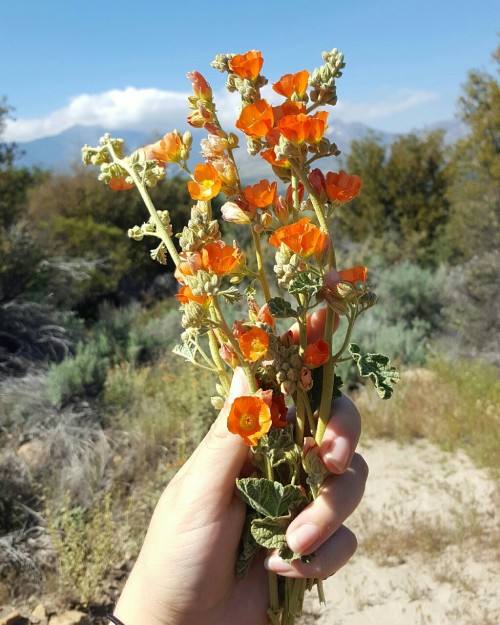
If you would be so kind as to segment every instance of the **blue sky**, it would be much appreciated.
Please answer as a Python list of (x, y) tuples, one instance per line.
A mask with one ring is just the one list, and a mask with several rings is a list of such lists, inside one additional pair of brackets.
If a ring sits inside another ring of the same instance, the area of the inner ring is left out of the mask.
[(16, 121), (7, 125), (6, 138), (22, 141), (57, 133), (76, 123), (145, 128), (149, 125), (166, 132), (184, 116), (184, 97), (190, 89), (184, 74), (194, 68), (204, 73), (225, 106), (223, 76), (208, 66), (216, 53), (261, 49), (265, 59), (263, 72), (273, 83), (283, 74), (321, 65), (320, 51), (337, 47), (345, 53), (347, 64), (344, 76), (338, 83), (339, 105), (335, 114), (345, 121), (359, 121), (384, 131), (403, 132), (454, 117), (456, 101), (468, 70), (477, 67), (491, 70), (490, 55), (497, 45), (500, 26), (500, 2), (491, 0), (462, 1), (354, 0), (344, 2), (320, 0), (313, 2), (254, 0), (209, 2), (196, 0), (185, 2), (129, 0), (3, 0), (1, 7), (0, 32), (0, 91), (15, 108)]

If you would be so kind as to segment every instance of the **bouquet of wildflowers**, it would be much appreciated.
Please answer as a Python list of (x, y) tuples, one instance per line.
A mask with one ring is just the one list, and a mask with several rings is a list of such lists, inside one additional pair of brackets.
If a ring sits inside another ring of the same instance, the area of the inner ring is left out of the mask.
[[(212, 404), (220, 410), (227, 400), (233, 370), (240, 366), (246, 377), (250, 394), (230, 400), (227, 425), (230, 432), (242, 437), (252, 451), (253, 476), (237, 480), (237, 488), (248, 508), (236, 573), (243, 577), (258, 549), (276, 550), (287, 562), (299, 557), (288, 548), (284, 535), (290, 522), (318, 493), (328, 472), (317, 453), (330, 415), (332, 399), (341, 394), (342, 381), (335, 371), (336, 364), (353, 358), (361, 376), (370, 377), (382, 398), (389, 398), (398, 375), (386, 356), (362, 353), (350, 339), (356, 319), (377, 301), (366, 282), (366, 267), (338, 268), (331, 219), (337, 207), (355, 198), (362, 184), (358, 176), (329, 170), (331, 158), (339, 155), (338, 147), (326, 137), (328, 109), (337, 103), (336, 81), (345, 65), (342, 54), (335, 49), (322, 55), (325, 64), (310, 73), (306, 70), (284, 75), (271, 86), (283, 101), (275, 107), (260, 95), (268, 81), (261, 73), (263, 59), (260, 51), (217, 55), (211, 66), (227, 75), (226, 88), (241, 95), (241, 110), (235, 126), (245, 136), (247, 152), (268, 162), (273, 178), (243, 187), (234, 152), (240, 148), (240, 136), (221, 127), (210, 85), (197, 70), (188, 74), (194, 91), (189, 101), (188, 123), (209, 133), (201, 142), (202, 163), (190, 169), (189, 163), (193, 142), (191, 133), (168, 132), (161, 140), (125, 156), (123, 140), (104, 135), (98, 147), (83, 147), (83, 162), (100, 166), (100, 178), (114, 190), (138, 189), (150, 214), (147, 223), (130, 228), (128, 235), (137, 240), (152, 236), (157, 242), (150, 255), (164, 265), (170, 255), (180, 287), (178, 294), (184, 332), (175, 352), (197, 366), (210, 370), (218, 377)], [(188, 177), (187, 185), (193, 204), (189, 218), (175, 245), (167, 207), (157, 210), (147, 191), (165, 177), (166, 164), (176, 164)], [(317, 586), (320, 602), (324, 600), (321, 580), (284, 579), (280, 593), (278, 575), (269, 574), (271, 624), (291, 625), (300, 612), (305, 590)], [(220, 225), (213, 217), (211, 200), (220, 194), (226, 199), (221, 209), (223, 219), (250, 230), (255, 258), (246, 257), (236, 240), (231, 245), (222, 239)], [(223, 310), (245, 298), (248, 310), (242, 318), (229, 325)], [(323, 337), (309, 341), (308, 318), (315, 309), (325, 327)], [(274, 272), (266, 272), (262, 245), (275, 248)], [(292, 330), (278, 332), (279, 320), (289, 320)], [(335, 330), (343, 334), (332, 344)], [(325, 168), (317, 166), (325, 158)]]

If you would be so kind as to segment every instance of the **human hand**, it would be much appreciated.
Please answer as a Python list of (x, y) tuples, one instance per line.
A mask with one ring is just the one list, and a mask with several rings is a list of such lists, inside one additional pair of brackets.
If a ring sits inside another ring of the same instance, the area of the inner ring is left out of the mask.
[(318, 497), (293, 520), (287, 531), (287, 541), (294, 551), (303, 555), (316, 551), (316, 557), (308, 564), (298, 561), (287, 564), (276, 555), (256, 557), (245, 579), (236, 578), (235, 567), (239, 542), (245, 517), (245, 506), (235, 491), (235, 483), (248, 459), (249, 449), (240, 438), (227, 431), (227, 417), (233, 398), (250, 393), (242, 371), (236, 369), (226, 405), (202, 442), (166, 488), (158, 503), (140, 554), (115, 609), (115, 615), (127, 625), (232, 625), (237, 621), (239, 625), (267, 625), (268, 589), (267, 568), (283, 576), (321, 578), (330, 576), (346, 563), (356, 549), (356, 538), (343, 523), (358, 505), (363, 493), (367, 475), (367, 467), (360, 455), (354, 453), (360, 435), (360, 415), (352, 403), (345, 397), (333, 401), (330, 421), (320, 448), (321, 457), (332, 474), (325, 480)]

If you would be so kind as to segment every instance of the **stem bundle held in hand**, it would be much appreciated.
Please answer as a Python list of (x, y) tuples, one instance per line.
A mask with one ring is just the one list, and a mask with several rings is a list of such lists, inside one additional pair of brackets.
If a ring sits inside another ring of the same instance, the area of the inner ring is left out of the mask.
[[(300, 557), (287, 546), (285, 535), (291, 520), (317, 495), (328, 472), (317, 453), (330, 415), (332, 399), (341, 394), (342, 379), (334, 373), (336, 364), (352, 357), (362, 376), (371, 377), (381, 397), (389, 398), (398, 375), (386, 356), (362, 353), (350, 339), (356, 319), (377, 301), (366, 281), (366, 267), (338, 269), (330, 220), (336, 208), (357, 196), (362, 182), (356, 175), (319, 169), (316, 162), (327, 158), (325, 169), (339, 150), (327, 137), (328, 108), (337, 104), (336, 81), (345, 65), (342, 54), (335, 49), (322, 55), (325, 64), (311, 73), (305, 70), (283, 76), (271, 86), (283, 100), (276, 106), (261, 98), (261, 88), (269, 82), (261, 73), (263, 59), (260, 52), (218, 55), (211, 65), (227, 75), (227, 90), (241, 94), (242, 106), (235, 126), (245, 135), (249, 154), (266, 160), (278, 181), (265, 180), (243, 187), (234, 155), (240, 141), (238, 135), (221, 128), (210, 86), (197, 70), (187, 74), (193, 88), (187, 121), (192, 127), (205, 129), (209, 135), (200, 142), (203, 161), (191, 171), (188, 164), (192, 146), (192, 133), (169, 132), (158, 142), (124, 156), (123, 140), (104, 135), (98, 147), (83, 147), (83, 163), (101, 166), (100, 178), (114, 190), (138, 189), (150, 214), (148, 222), (130, 229), (128, 235), (138, 241), (149, 235), (157, 240), (151, 257), (164, 265), (169, 254), (176, 266), (175, 275), (181, 286), (177, 295), (182, 315), (182, 342), (174, 351), (199, 367), (213, 371), (219, 378), (212, 404), (220, 410), (227, 400), (232, 370), (240, 366), (247, 378), (250, 395), (234, 398), (228, 407), (228, 430), (242, 438), (252, 451), (253, 476), (237, 480), (238, 490), (248, 509), (235, 573), (243, 577), (258, 549), (276, 550), (288, 562)], [(178, 235), (180, 253), (175, 246), (168, 210), (156, 210), (147, 191), (165, 177), (166, 165), (174, 163), (189, 176), (188, 191), (194, 202), (188, 223)], [(321, 580), (284, 579), (281, 586), (278, 575), (269, 573), (269, 622), (274, 625), (292, 625), (301, 610), (305, 591), (317, 586), (320, 602), (324, 600)], [(255, 262), (249, 263), (236, 241), (231, 245), (222, 240), (219, 224), (212, 216), (211, 200), (221, 192), (227, 199), (221, 209), (223, 219), (251, 230)], [(248, 316), (229, 325), (224, 317), (222, 300), (231, 305), (247, 296)], [(324, 323), (324, 337), (311, 340), (308, 333), (308, 317), (318, 306)], [(274, 275), (266, 275), (261, 245), (268, 244), (276, 248)], [(333, 351), (332, 340), (341, 315), (346, 318), (339, 348)], [(276, 319), (288, 319), (295, 325), (283, 335), (276, 331)], [(293, 420), (287, 416), (295, 406)]]

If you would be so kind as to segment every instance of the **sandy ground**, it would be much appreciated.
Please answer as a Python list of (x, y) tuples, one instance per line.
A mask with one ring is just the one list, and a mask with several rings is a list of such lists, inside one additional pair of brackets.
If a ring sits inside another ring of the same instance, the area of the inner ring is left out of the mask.
[(325, 581), (325, 590), (328, 602), (326, 608), (319, 608), (314, 590), (306, 600), (304, 617), (300, 621), (301, 625), (485, 625), (500, 624), (500, 565), (498, 513), (500, 498), (499, 487), (486, 470), (477, 469), (465, 454), (445, 452), (423, 440), (411, 445), (400, 446), (392, 441), (373, 441), (360, 450), (371, 468), (364, 500), (348, 525), (357, 534), (360, 545), (352, 561), (334, 576)]

